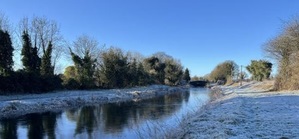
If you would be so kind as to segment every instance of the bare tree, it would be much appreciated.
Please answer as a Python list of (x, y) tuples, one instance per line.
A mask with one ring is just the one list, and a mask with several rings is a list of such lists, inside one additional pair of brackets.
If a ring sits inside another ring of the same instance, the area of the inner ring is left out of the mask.
[(128, 58), (128, 62), (133, 62), (134, 60), (138, 63), (142, 63), (145, 58), (141, 53), (137, 52), (129, 52), (131, 51), (127, 52), (126, 57)]
[(160, 62), (164, 62), (169, 59), (173, 59), (173, 57), (169, 55), (164, 52), (157, 52), (155, 53), (151, 56), (156, 57), (160, 60), (162, 61)]
[(5, 31), (9, 31), (10, 30), (10, 26), (8, 18), (5, 14), (0, 11), (0, 29)]
[(78, 37), (73, 43), (73, 48), (74, 54), (75, 52), (78, 56), (82, 58), (87, 52), (90, 53), (90, 54), (93, 59), (97, 59), (99, 55), (100, 49), (98, 45), (98, 43), (96, 39), (92, 37), (86, 35), (82, 35)]
[(41, 57), (45, 52), (50, 42), (51, 42), (53, 46), (52, 61), (55, 70), (57, 73), (57, 64), (60, 59), (62, 55), (63, 50), (62, 52), (63, 47), (65, 44), (65, 42), (60, 32), (60, 29), (56, 22), (52, 20), (50, 20), (44, 17), (34, 17), (30, 19), (26, 17), (20, 21), (19, 25), (18, 36), (22, 36), (21, 35), (23, 31), (27, 31), (29, 33), (33, 46), (38, 48), (39, 56)]
[(280, 33), (275, 37), (266, 43), (263, 48), (268, 57), (275, 59), (278, 64), (278, 74), (276, 78), (276, 85), (277, 89), (292, 89), (290, 88), (297, 89), (299, 89), (294, 87), (298, 85), (299, 75), (297, 70), (299, 66), (299, 60), (298, 56), (299, 52), (299, 18), (295, 18), (285, 23)]
[(299, 18), (295, 18), (290, 21), (286, 22), (284, 22), (284, 25), (280, 34), (275, 37), (267, 42), (263, 47), (264, 51), (268, 57), (273, 58), (278, 62), (282, 60), (288, 59), (295, 51), (299, 50), (299, 22), (298, 20)]

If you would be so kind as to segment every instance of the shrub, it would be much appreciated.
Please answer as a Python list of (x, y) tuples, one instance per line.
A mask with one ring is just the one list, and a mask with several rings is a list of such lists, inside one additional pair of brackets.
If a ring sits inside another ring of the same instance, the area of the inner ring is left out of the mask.
[(71, 78), (67, 80), (63, 83), (64, 88), (71, 90), (76, 90), (80, 88), (80, 85), (75, 79)]

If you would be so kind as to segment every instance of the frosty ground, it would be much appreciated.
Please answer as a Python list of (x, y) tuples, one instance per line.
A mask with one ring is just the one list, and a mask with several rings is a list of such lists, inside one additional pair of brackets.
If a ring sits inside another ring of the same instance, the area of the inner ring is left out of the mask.
[(195, 114), (190, 116), (184, 120), (180, 126), (171, 136), (173, 138), (234, 138), (238, 139), (241, 138), (299, 138), (299, 92), (297, 91), (273, 92), (269, 91), (274, 82), (269, 81), (267, 82), (253, 82), (245, 83), (242, 87), (234, 86), (220, 87), (225, 95), (225, 96), (212, 102), (204, 107)]
[(50, 93), (42, 94), (13, 95), (7, 96), (0, 96), (0, 119), (6, 118), (10, 118), (23, 115), (30, 113), (44, 112), (49, 111), (60, 111), (64, 109), (69, 108), (78, 107), (86, 105), (91, 105), (109, 103), (115, 103), (127, 101), (138, 101), (142, 99), (147, 99), (155, 97), (172, 93), (179, 92), (188, 91), (188, 88), (182, 87), (172, 87), (160, 85), (151, 85), (153, 86), (142, 87), (127, 89), (118, 89), (104, 90), (82, 91), (62, 91)]

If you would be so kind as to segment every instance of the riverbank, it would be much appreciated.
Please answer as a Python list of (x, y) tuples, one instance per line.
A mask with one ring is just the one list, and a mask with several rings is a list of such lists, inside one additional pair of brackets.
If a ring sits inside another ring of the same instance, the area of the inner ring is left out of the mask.
[(50, 111), (60, 111), (64, 109), (78, 107), (86, 105), (90, 105), (110, 103), (115, 103), (129, 101), (139, 101), (139, 100), (152, 98), (177, 92), (181, 92), (188, 91), (188, 88), (182, 87), (174, 87), (159, 85), (152, 85), (152, 86), (127, 89), (117, 89), (105, 90), (83, 91), (62, 91), (44, 94), (32, 94), (20, 95), (0, 96), (0, 119), (6, 118), (10, 118), (19, 116), (31, 113), (38, 113)]
[(220, 87), (224, 96), (211, 102), (193, 115), (190, 116), (183, 121), (180, 128), (171, 134), (171, 138), (247, 138), (299, 138), (299, 91), (271, 92), (271, 82), (267, 82), (252, 82), (244, 83), (241, 87), (232, 85), (230, 86)]

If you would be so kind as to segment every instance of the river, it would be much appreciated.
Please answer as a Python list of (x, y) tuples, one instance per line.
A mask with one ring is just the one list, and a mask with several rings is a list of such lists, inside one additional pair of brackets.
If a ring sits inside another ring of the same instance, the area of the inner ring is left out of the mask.
[(0, 121), (0, 139), (12, 139), (16, 138), (23, 139), (29, 138), (30, 139), (36, 138), (61, 139), (78, 138), (76, 139), (87, 138), (109, 138), (157, 138), (163, 134), (167, 134), (173, 128), (177, 127), (183, 118), (195, 112), (200, 107), (209, 100), (209, 90), (204, 88), (190, 88), (189, 92), (182, 93), (180, 92), (152, 99), (144, 100), (136, 102), (130, 102), (85, 106), (79, 108), (69, 109), (59, 112), (34, 113), (11, 119), (4, 119)]

